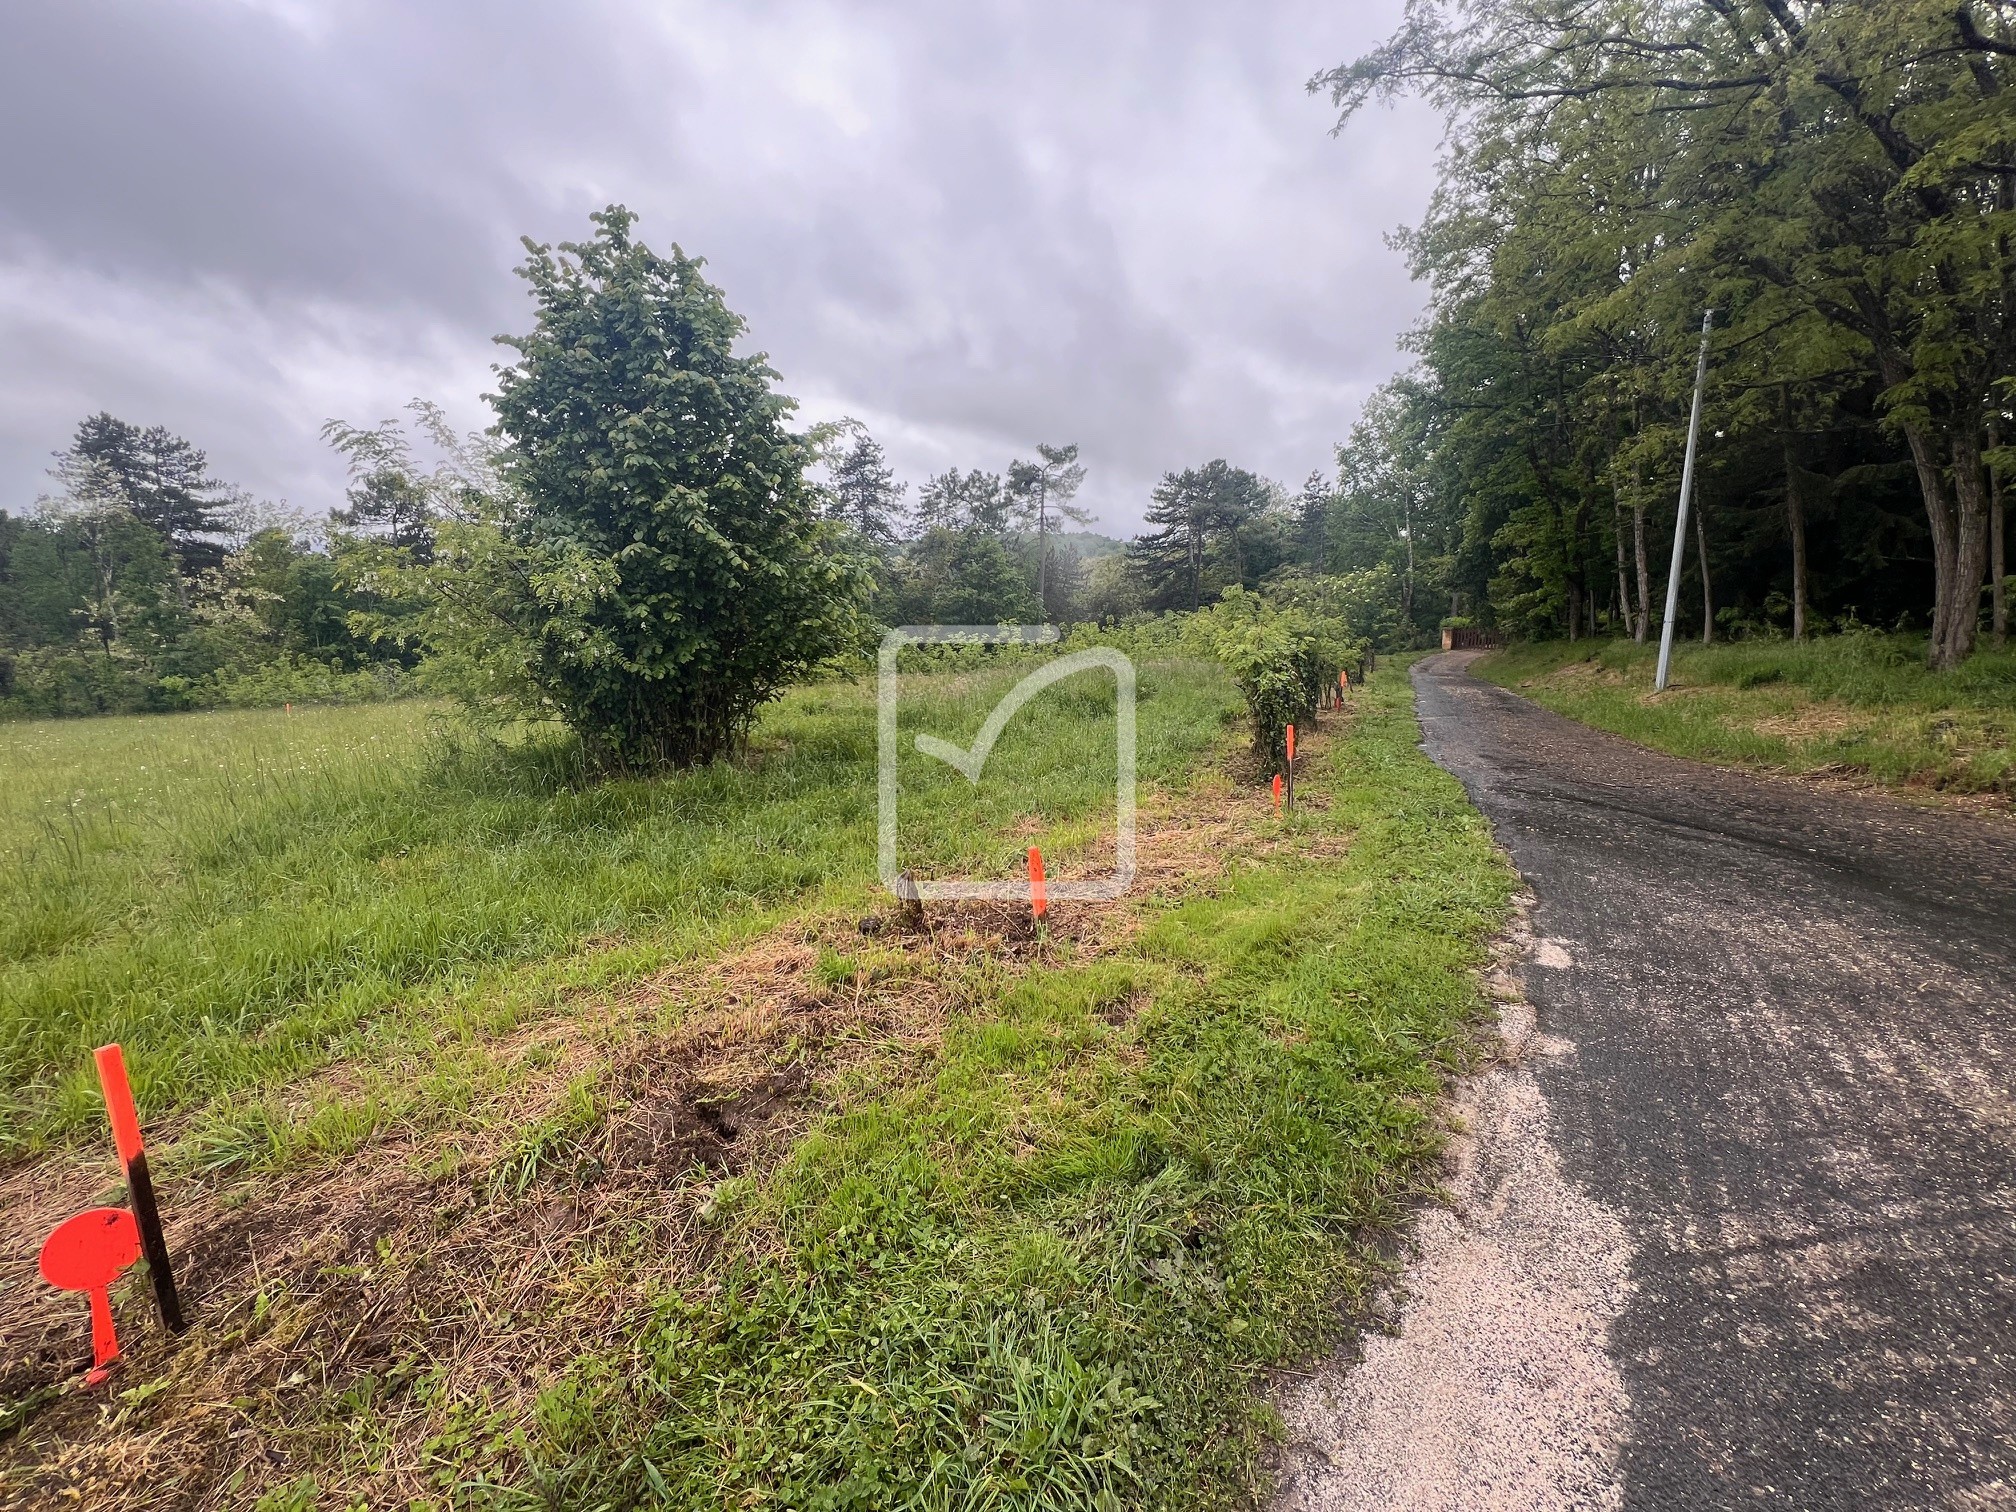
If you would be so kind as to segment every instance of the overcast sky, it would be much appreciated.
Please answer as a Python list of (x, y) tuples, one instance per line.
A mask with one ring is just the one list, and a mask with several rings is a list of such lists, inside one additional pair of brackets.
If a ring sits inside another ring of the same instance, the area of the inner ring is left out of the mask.
[(496, 334), (529, 325), (517, 237), (581, 237), (591, 210), (619, 200), (639, 212), (641, 237), (701, 255), (809, 418), (861, 417), (912, 483), (949, 465), (997, 470), (1041, 441), (1079, 441), (1091, 472), (1084, 498), (1109, 529), (1131, 531), (1160, 472), (1223, 456), (1292, 485), (1329, 460), (1369, 390), (1404, 364), (1394, 345), (1422, 305), (1384, 234), (1424, 211), (1439, 127), (1422, 106), (1367, 113), (1339, 140), (1306, 79), (1374, 43), (1396, 20), (1401, 0), (1256, 3), (769, 0), (479, 0), (8, 0), (0, 17), (0, 509), (26, 509), (81, 416), (99, 409), (187, 434), (224, 477), (313, 513), (339, 502), (343, 474), (316, 434), (326, 417), (374, 422), (417, 395), (439, 400), (466, 427), (485, 425)]

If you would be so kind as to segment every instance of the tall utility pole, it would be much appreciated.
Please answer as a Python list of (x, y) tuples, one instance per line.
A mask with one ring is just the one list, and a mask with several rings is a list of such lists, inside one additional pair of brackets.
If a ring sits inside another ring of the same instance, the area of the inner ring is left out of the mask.
[(1664, 691), (1668, 684), (1678, 606), (1679, 588), (1694, 480), (1714, 311), (1710, 309), (1704, 315), (1693, 402), (1666, 598), (1665, 613), (1654, 691)]

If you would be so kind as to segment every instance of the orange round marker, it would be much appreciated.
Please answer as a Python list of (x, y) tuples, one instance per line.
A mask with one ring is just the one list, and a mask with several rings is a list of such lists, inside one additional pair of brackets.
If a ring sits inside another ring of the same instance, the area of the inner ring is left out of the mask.
[(1272, 792), (1273, 802), (1277, 815), (1280, 810), (1282, 802), (1283, 780), (1281, 774), (1276, 773), (1272, 780)]
[(84, 1379), (87, 1386), (104, 1382), (120, 1353), (109, 1302), (109, 1285), (141, 1256), (141, 1238), (131, 1213), (122, 1208), (104, 1207), (88, 1210), (64, 1222), (48, 1238), (40, 1251), (39, 1268), (46, 1282), (59, 1289), (89, 1293), (92, 1327), (93, 1367)]
[(1039, 847), (1031, 846), (1028, 851), (1028, 863), (1031, 903), (1033, 916), (1039, 923), (1047, 919), (1047, 891), (1043, 859)]

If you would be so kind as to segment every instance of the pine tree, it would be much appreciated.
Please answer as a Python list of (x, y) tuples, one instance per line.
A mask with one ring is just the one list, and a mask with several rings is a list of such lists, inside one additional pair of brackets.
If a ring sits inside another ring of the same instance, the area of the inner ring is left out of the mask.
[(847, 422), (854, 439), (830, 469), (831, 516), (845, 523), (865, 540), (879, 546), (891, 546), (903, 537), (902, 497), (908, 486), (895, 481), (893, 470), (887, 464), (884, 450), (859, 422)]
[(1005, 488), (1000, 475), (984, 473), (978, 469), (962, 474), (956, 467), (929, 478), (920, 492), (916, 516), (919, 529), (973, 530), (998, 538), (1010, 534), (1016, 523), (1017, 499)]
[(81, 422), (69, 450), (59, 456), (58, 474), (74, 494), (122, 505), (157, 534), (176, 561), (184, 579), (222, 565), (226, 549), (217, 538), (226, 528), (220, 514), (231, 496), (229, 487), (210, 475), (205, 453), (160, 425), (142, 429), (103, 411)]
[(1089, 522), (1089, 513), (1071, 504), (1087, 472), (1078, 461), (1078, 445), (1054, 446), (1038, 444), (1038, 462), (1017, 461), (1011, 464), (1007, 487), (1017, 513), (1025, 522), (1034, 521), (1037, 537), (1037, 597), (1048, 615), (1049, 550), (1048, 545), (1049, 522), (1053, 515), (1082, 525)]
[(1129, 548), (1130, 559), (1144, 580), (1150, 608), (1200, 608), (1209, 589), (1247, 584), (1259, 562), (1250, 551), (1249, 529), (1268, 511), (1271, 501), (1269, 487), (1252, 473), (1217, 458), (1203, 467), (1165, 475), (1144, 518), (1161, 529), (1138, 538)]

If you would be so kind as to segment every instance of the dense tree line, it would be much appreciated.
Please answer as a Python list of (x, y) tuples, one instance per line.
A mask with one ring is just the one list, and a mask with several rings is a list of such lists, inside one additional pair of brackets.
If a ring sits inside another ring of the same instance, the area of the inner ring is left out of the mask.
[[(755, 519), (726, 532), (716, 507), (699, 539), (732, 541), (735, 559), (704, 563), (682, 549), (670, 581), (646, 590), (632, 482), (619, 501), (568, 480), (623, 474), (587, 437), (560, 436), (564, 470), (533, 426), (569, 409), (555, 392), (532, 393), (507, 369), (497, 432), (460, 437), (437, 407), (416, 401), (408, 416), (363, 428), (332, 420), (322, 433), (349, 469), (345, 502), (321, 522), (255, 500), (212, 476), (203, 451), (160, 428), (142, 429), (102, 413), (85, 420), (51, 472), (60, 487), (23, 517), (0, 514), (0, 710), (34, 714), (154, 711), (431, 687), (552, 714), (605, 695), (565, 687), (573, 663), (598, 659), (626, 684), (651, 655), (677, 660), (683, 650), (655, 626), (630, 645), (617, 625), (582, 623), (588, 605), (611, 591), (611, 564), (659, 613), (716, 631), (748, 602)], [(1315, 477), (1299, 497), (1221, 459), (1166, 475), (1149, 502), (1146, 532), (1129, 544), (1088, 532), (1075, 498), (1086, 474), (1075, 445), (1042, 445), (997, 473), (953, 468), (925, 480), (912, 503), (879, 444), (858, 421), (769, 438), (790, 455), (766, 463), (750, 444), (750, 427), (775, 399), (760, 360), (733, 357), (726, 326), (703, 347), (689, 335), (682, 361), (706, 365), (756, 477), (727, 495), (761, 499), (760, 521), (791, 519), (801, 545), (765, 570), (771, 582), (819, 584), (837, 570), (860, 611), (859, 631), (840, 633), (804, 604), (782, 616), (795, 642), (842, 654), (892, 624), (1106, 623), (1209, 607), (1226, 595), (1321, 572), (1336, 491)], [(1374, 632), (1398, 627), (1403, 580), (1382, 568), (1356, 576), (1354, 621)], [(648, 255), (626, 241), (618, 248), (592, 244), (583, 276), (624, 282), (628, 260)], [(701, 746), (731, 739), (756, 704), (726, 696)], [(678, 759), (684, 739), (662, 730), (620, 756), (629, 764)], [(650, 374), (609, 374), (604, 413), (623, 416), (622, 394), (648, 392)], [(698, 284), (697, 263), (669, 259), (633, 275), (649, 282)], [(693, 421), (683, 415), (655, 443), (690, 459)], [(697, 524), (691, 490), (729, 488), (709, 459), (706, 478), (685, 484), (689, 526)], [(786, 673), (748, 679), (729, 662), (729, 682), (762, 691)], [(566, 519), (549, 519), (532, 500), (567, 498)], [(563, 378), (571, 393), (591, 380), (573, 364)], [(820, 657), (785, 657), (795, 676)], [(566, 283), (559, 261), (539, 276)], [(637, 443), (634, 410), (621, 438)]]
[(657, 252), (633, 236), (634, 216), (612, 205), (583, 242), (525, 246), (531, 329), (506, 339), (487, 433), (457, 436), (438, 409), (416, 401), (407, 417), (362, 427), (331, 420), (322, 433), (348, 466), (346, 501), (320, 522), (257, 502), (213, 476), (204, 453), (179, 437), (100, 414), (84, 421), (53, 471), (59, 488), (21, 519), (0, 515), (0, 709), (14, 714), (154, 710), (386, 690), (400, 681), (457, 696), (481, 716), (556, 720), (576, 732), (593, 763), (619, 772), (695, 764), (735, 748), (766, 701), (820, 669), (862, 664), (885, 625), (1117, 622), (1240, 603), (1240, 643), (1279, 651), (1279, 679), (1304, 697), (1322, 645), (1406, 632), (1415, 575), (1376, 561), (1343, 576), (1325, 573), (1362, 533), (1320, 477), (1296, 495), (1220, 458), (1166, 475), (1147, 506), (1148, 532), (1127, 545), (1087, 532), (1077, 445), (1043, 444), (1000, 470), (948, 468), (911, 492), (858, 422), (799, 429), (764, 355), (740, 350), (745, 325), (682, 249)]
[(849, 528), (872, 556), (876, 579), (874, 614), (884, 624), (998, 624), (1081, 618), (1086, 584), (1085, 550), (1111, 546), (1098, 537), (1061, 537), (1059, 524), (1084, 525), (1090, 517), (1073, 502), (1086, 474), (1075, 445), (1038, 445), (1035, 459), (1012, 461), (1004, 474), (953, 468), (927, 479), (912, 506), (906, 508), (907, 485), (896, 482), (882, 447), (859, 422), (847, 421), (829, 439), (826, 513)]
[[(252, 498), (212, 475), (205, 452), (160, 426), (142, 428), (103, 412), (84, 419), (51, 471), (57, 487), (23, 515), (0, 512), (0, 709), (37, 715), (152, 711), (340, 692), (364, 696), (391, 687), (404, 661), (355, 632), (355, 615), (380, 606), (357, 583), (348, 558), (371, 547), (385, 529), (371, 479), (359, 478), (349, 505), (326, 527)], [(425, 536), (425, 522), (401, 516), (393, 533), (409, 546)]]
[(1058, 534), (1057, 522), (1085, 525), (1088, 516), (1072, 503), (1085, 474), (1075, 446), (1038, 446), (1036, 459), (1012, 461), (1004, 474), (954, 468), (926, 479), (909, 508), (879, 444), (857, 423), (848, 421), (830, 461), (826, 510), (877, 558), (876, 616), (882, 623), (1112, 623), (1140, 616), (1206, 608), (1232, 589), (1256, 590), (1282, 574), (1323, 569), (1323, 529), (1336, 492), (1319, 477), (1293, 499), (1280, 486), (1221, 459), (1166, 474), (1147, 502), (1145, 532), (1126, 544), (1090, 533)]
[(1317, 78), (1348, 119), (1369, 101), (1423, 91), (1450, 120), (1442, 181), (1427, 220), (1405, 238), (1415, 271), (1434, 291), (1415, 371), (1389, 387), (1351, 436), (1324, 529), (1332, 566), (1389, 565), (1407, 585), (1406, 619), (1424, 632), (1443, 615), (1479, 615), (1515, 633), (1583, 635), (1602, 628), (1643, 638), (1658, 625), (1702, 311), (1715, 310), (1695, 540), (1690, 541), (1682, 615), (1705, 636), (1754, 628), (1799, 636), (1854, 619), (1921, 629), (1935, 668), (1967, 658), (1985, 625), (1999, 644), (2007, 632), (2002, 473), (2016, 458), (2009, 444), (2016, 233), (2016, 8), (1997, 0), (1897, 0), (1849, 6), (1818, 0), (1411, 0), (1402, 27), (1375, 52)]

